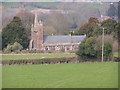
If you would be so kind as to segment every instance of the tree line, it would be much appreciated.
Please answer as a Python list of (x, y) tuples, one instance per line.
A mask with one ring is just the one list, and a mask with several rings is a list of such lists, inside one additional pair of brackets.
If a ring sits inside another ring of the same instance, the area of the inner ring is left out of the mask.
[(102, 41), (103, 35), (102, 37), (103, 31), (103, 27), (105, 28), (104, 33), (104, 59), (107, 61), (109, 61), (113, 59), (113, 52), (118, 52), (118, 33), (120, 26), (120, 24), (116, 21), (112, 19), (108, 19), (101, 22), (98, 22), (100, 21), (96, 18), (92, 18), (92, 17), (87, 21), (89, 22), (87, 22), (80, 27), (79, 30), (78, 30), (74, 33), (72, 34), (77, 35), (86, 34), (86, 39), (80, 44), (79, 49), (76, 54), (83, 60), (94, 59), (101, 59), (102, 53)]
[[(55, 3), (51, 2), (47, 3), (46, 2), (42, 3), (35, 3), (31, 2), (33, 3), (24, 3), (12, 4), (12, 6), (17, 6), (16, 8), (12, 8), (5, 6), (2, 11), (3, 14), (2, 21), (4, 21), (3, 23), (3, 27), (7, 27), (5, 26), (11, 21), (14, 16), (17, 16), (21, 18), (22, 22), (26, 25), (28, 31), (31, 24), (32, 22), (33, 24), (34, 17), (33, 13), (29, 12), (32, 11), (38, 11), (38, 9), (48, 10), (52, 10), (51, 11), (48, 15), (48, 13), (43, 13), (39, 12), (39, 20), (43, 20), (42, 21), (44, 25), (44, 34), (49, 35), (55, 34), (53, 35), (60, 34), (64, 34), (64, 35), (68, 33), (69, 31), (78, 29), (83, 24), (92, 16), (93, 17), (100, 17), (100, 13), (103, 12), (104, 15), (107, 16), (116, 16), (117, 14), (116, 6), (115, 4), (111, 5), (108, 3), (109, 4), (104, 4), (102, 5), (98, 3)], [(59, 10), (63, 12), (65, 13), (57, 12)], [(17, 15), (16, 13), (17, 11)], [(22, 7), (23, 6), (25, 7)], [(50, 8), (47, 8), (48, 7)], [(54, 11), (55, 10), (57, 11)], [(7, 14), (8, 13), (10, 14)]]

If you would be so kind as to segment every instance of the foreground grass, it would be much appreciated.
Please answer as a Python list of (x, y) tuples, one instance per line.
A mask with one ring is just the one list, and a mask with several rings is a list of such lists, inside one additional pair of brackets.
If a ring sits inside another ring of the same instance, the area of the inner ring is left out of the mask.
[(3, 66), (3, 88), (117, 88), (118, 86), (118, 63), (112, 62), (113, 63), (108, 62), (110, 63), (85, 63), (67, 64), (59, 64), (41, 65), (28, 65), (22, 66), (24, 65), (18, 66)]
[(8, 55), (3, 54), (2, 57), (3, 60), (13, 60), (26, 59), (32, 59), (45, 58), (55, 58), (59, 57), (57, 58), (62, 57), (73, 57), (77, 55), (73, 53), (68, 54), (66, 53), (53, 53), (51, 54), (6, 54)]
[(2, 66), (0, 64), (0, 90), (2, 90)]

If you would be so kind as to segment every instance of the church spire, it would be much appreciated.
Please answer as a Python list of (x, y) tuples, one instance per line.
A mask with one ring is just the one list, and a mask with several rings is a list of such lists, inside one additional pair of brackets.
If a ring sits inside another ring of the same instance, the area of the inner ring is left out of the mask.
[(38, 20), (38, 16), (36, 11), (35, 13), (35, 17), (34, 22), (34, 27), (37, 27), (38, 23), (39, 24)]
[(34, 49), (37, 50), (41, 50), (42, 49), (43, 37), (43, 30), (42, 26), (43, 26), (41, 21), (38, 20), (38, 17), (37, 12), (35, 12), (34, 25), (32, 25), (31, 30), (31, 37), (30, 46), (30, 50)]

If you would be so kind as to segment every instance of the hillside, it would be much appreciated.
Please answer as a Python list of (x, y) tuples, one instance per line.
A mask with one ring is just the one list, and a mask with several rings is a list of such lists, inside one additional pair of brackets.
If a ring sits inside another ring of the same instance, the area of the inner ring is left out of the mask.
[[(75, 3), (69, 2), (39, 2), (35, 3), (31, 2), (24, 3), (24, 2), (6, 2), (2, 3), (3, 10), (2, 15), (3, 13), (2, 21), (4, 21), (3, 23), (3, 27), (4, 27), (11, 21), (13, 17), (17, 15), (21, 17), (22, 21), (23, 19), (25, 24), (30, 20), (24, 20), (26, 16), (29, 15), (25, 13), (22, 16), (23, 12), (28, 12), (30, 16), (31, 17), (34, 11), (37, 11), (39, 14), (39, 20), (43, 20), (42, 21), (44, 25), (44, 30), (45, 34), (68, 34), (68, 32), (72, 30), (76, 30), (82, 25), (91, 17), (93, 17), (100, 18), (100, 14), (106, 15), (106, 11), (107, 11), (109, 7), (109, 3), (104, 4), (96, 3), (87, 3), (73, 2)], [(30, 26), (33, 22), (30, 22)], [(23, 18), (24, 15), (24, 19)], [(30, 30), (30, 27), (29, 28)]]

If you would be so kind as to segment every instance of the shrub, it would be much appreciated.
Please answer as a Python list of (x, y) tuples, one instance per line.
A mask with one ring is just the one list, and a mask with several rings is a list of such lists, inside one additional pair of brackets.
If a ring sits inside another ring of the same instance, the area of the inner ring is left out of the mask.
[[(82, 60), (86, 61), (87, 60), (93, 60), (91, 59), (96, 60), (94, 59), (98, 60), (101, 59), (102, 53), (102, 45), (101, 38), (100, 38), (95, 39), (95, 37), (92, 37), (88, 38), (80, 44), (79, 49), (76, 53), (77, 54), (79, 59)], [(105, 39), (104, 43), (105, 41), (104, 48), (104, 61), (108, 61), (109, 59), (109, 61), (113, 59), (112, 52), (112, 42), (108, 41)]]
[(5, 52), (12, 52), (12, 45), (8, 44), (8, 45), (5, 50)]
[(15, 43), (11, 45), (9, 43), (6, 49), (5, 48), (5, 52), (17, 52), (23, 49), (22, 45), (17, 42), (15, 42)]
[(80, 44), (79, 49), (76, 53), (78, 56), (79, 58), (80, 56), (82, 60), (91, 59), (92, 58), (93, 59), (97, 57), (97, 52), (94, 47), (95, 43), (95, 38), (93, 37), (89, 37), (91, 38), (88, 38)]
[(61, 48), (61, 52), (65, 52), (65, 48)]
[(110, 60), (108, 61), (112, 60), (112, 45), (109, 43), (105, 43), (104, 48), (104, 54), (105, 60)]
[(19, 50), (17, 51), (19, 51), (23, 49), (22, 45), (17, 42), (15, 42), (12, 46), (13, 51)]

